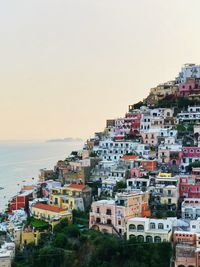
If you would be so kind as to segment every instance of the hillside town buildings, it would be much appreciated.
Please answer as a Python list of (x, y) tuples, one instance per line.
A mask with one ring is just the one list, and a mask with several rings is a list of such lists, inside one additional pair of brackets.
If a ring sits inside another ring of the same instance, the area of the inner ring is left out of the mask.
[[(173, 263), (175, 267), (200, 267), (200, 261), (200, 107), (200, 66), (193, 64), (185, 64), (175, 80), (158, 85), (151, 89), (149, 95), (145, 100), (134, 105), (129, 105), (127, 112), (119, 118), (107, 119), (105, 128), (87, 140), (82, 150), (73, 152), (67, 157), (58, 161), (52, 170), (46, 169), (40, 170), (39, 181), (30, 185), (23, 185), (20, 191), (10, 202), (7, 210), (8, 216), (7, 221), (0, 223), (0, 229), (9, 234), (10, 241), (15, 243), (17, 248), (23, 249), (30, 243), (38, 244), (42, 231), (30, 223), (26, 219), (47, 223), (50, 227), (45, 228), (45, 231), (52, 231), (53, 227), (63, 219), (72, 223), (74, 211), (89, 213), (88, 228), (129, 240), (133, 238), (138, 242), (154, 243), (171, 242), (174, 248)], [(12, 258), (7, 246), (0, 246), (0, 267), (2, 262), (10, 266)]]

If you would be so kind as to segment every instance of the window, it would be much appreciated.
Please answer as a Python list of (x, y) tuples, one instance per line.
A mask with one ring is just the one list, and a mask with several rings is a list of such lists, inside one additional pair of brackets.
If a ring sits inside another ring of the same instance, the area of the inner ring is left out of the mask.
[(171, 196), (172, 194), (171, 190), (168, 190), (168, 196)]
[(118, 225), (121, 225), (121, 220), (118, 220)]
[(109, 219), (107, 219), (107, 224), (110, 225), (112, 224), (112, 221)]
[(155, 223), (150, 223), (150, 229), (155, 229)]
[(106, 211), (106, 215), (111, 215), (112, 213), (111, 214), (111, 209), (107, 209)]
[(144, 236), (140, 235), (138, 236), (137, 237), (138, 242), (144, 242)]
[(150, 236), (146, 236), (146, 242), (149, 243), (153, 243), (153, 238)]
[(129, 226), (129, 230), (135, 230), (136, 228), (137, 227), (133, 224), (130, 224)]
[(96, 223), (100, 223), (101, 221), (101, 219), (100, 218), (96, 218)]
[(154, 241), (156, 243), (161, 243), (161, 238), (159, 236), (155, 236)]
[(159, 223), (158, 225), (158, 229), (164, 229), (164, 227), (163, 223)]
[(144, 226), (142, 225), (138, 225), (137, 228), (138, 231), (144, 231)]
[(98, 206), (97, 209), (97, 213), (100, 213), (100, 210)]

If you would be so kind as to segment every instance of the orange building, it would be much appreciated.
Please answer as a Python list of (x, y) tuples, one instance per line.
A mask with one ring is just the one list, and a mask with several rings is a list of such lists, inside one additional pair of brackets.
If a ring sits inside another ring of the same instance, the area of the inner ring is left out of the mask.
[(150, 160), (140, 159), (136, 159), (134, 164), (136, 168), (137, 167), (140, 167), (146, 171), (155, 171), (157, 168), (157, 162), (158, 164), (157, 160)]

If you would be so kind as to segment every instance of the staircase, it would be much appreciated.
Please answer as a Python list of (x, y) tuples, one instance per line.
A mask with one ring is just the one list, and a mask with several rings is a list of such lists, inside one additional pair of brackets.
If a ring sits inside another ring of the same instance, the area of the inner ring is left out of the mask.
[(112, 228), (119, 238), (122, 239), (122, 236), (113, 224), (111, 224)]

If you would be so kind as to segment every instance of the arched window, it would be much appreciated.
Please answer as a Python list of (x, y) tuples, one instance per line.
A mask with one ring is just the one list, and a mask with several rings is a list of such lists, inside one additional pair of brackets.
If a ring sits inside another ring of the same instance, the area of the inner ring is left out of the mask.
[(176, 164), (176, 160), (173, 160), (172, 163), (173, 166), (177, 165)]
[(129, 239), (134, 239), (135, 237), (135, 235), (129, 235)]
[(152, 236), (146, 236), (146, 242), (149, 243), (153, 243), (153, 239)]
[(186, 267), (183, 265), (178, 265), (178, 267)]
[(159, 223), (158, 225), (158, 229), (164, 229), (164, 227), (163, 223)]
[(161, 238), (159, 236), (155, 236), (154, 241), (156, 243), (161, 243)]
[(130, 224), (129, 227), (130, 232), (131, 230), (135, 230), (136, 228), (137, 227), (133, 224)]
[(150, 229), (155, 229), (155, 223), (150, 223)]
[(137, 241), (140, 242), (144, 242), (144, 236), (140, 235), (138, 236), (137, 237)]
[(138, 225), (137, 228), (138, 231), (144, 231), (144, 226), (142, 225)]
[(100, 223), (101, 221), (101, 219), (100, 218), (96, 218), (96, 223)]

